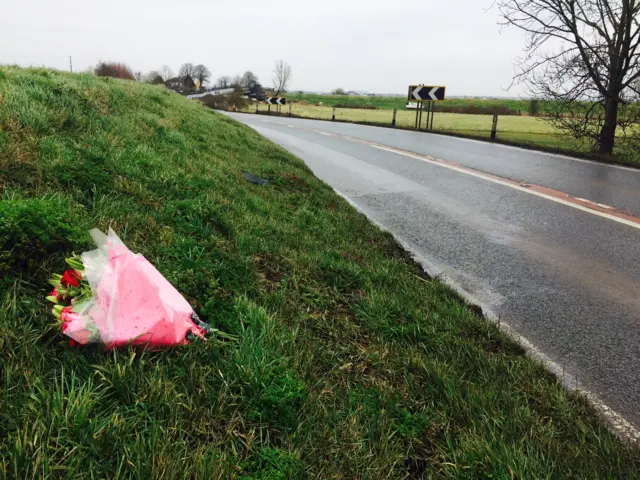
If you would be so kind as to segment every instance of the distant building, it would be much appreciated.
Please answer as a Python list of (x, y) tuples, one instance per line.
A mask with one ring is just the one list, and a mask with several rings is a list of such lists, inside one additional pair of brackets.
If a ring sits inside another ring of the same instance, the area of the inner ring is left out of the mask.
[(169, 89), (176, 90), (180, 90), (184, 88), (193, 89), (196, 85), (194, 80), (188, 75), (184, 77), (174, 77), (167, 80), (165, 84)]

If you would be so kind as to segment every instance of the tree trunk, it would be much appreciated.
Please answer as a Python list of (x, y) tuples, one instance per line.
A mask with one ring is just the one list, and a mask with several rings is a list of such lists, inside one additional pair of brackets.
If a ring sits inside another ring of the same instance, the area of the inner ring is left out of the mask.
[(616, 97), (610, 97), (605, 104), (605, 113), (604, 124), (600, 133), (598, 141), (598, 151), (600, 154), (611, 155), (613, 152), (615, 141), (615, 136), (617, 124), (619, 102), (616, 95)]

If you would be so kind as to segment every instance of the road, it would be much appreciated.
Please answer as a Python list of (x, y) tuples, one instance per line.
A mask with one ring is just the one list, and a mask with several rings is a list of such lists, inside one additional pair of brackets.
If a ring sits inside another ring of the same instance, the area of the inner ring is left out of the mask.
[(640, 428), (640, 219), (633, 214), (640, 214), (640, 171), (485, 143), (430, 134), (340, 123), (239, 114), (229, 114), (303, 159), (315, 173), (410, 249), (431, 275), (439, 275), (494, 318), (523, 337), (528, 344), (570, 386), (576, 385), (591, 394), (594, 402), (611, 411), (612, 423)]

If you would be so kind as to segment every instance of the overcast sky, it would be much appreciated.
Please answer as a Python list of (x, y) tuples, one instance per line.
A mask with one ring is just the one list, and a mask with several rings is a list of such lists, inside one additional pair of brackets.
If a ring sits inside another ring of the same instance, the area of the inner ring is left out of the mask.
[(270, 85), (274, 61), (282, 58), (292, 66), (293, 74), (290, 89), (328, 91), (337, 87), (383, 93), (404, 93), (409, 83), (447, 85), (449, 96), (467, 95), (516, 96), (521, 92), (516, 88), (507, 91), (513, 71), (513, 62), (521, 53), (524, 37), (514, 29), (503, 30), (497, 25), (498, 15), (492, 0), (271, 0), (109, 0), (0, 0), (0, 63), (43, 66), (68, 70), (68, 56), (72, 54), (74, 70), (83, 70), (103, 59), (127, 63), (136, 71), (148, 71), (166, 64), (176, 71), (183, 62), (202, 63), (208, 66), (214, 76), (239, 74), (248, 69), (255, 72), (264, 85)]

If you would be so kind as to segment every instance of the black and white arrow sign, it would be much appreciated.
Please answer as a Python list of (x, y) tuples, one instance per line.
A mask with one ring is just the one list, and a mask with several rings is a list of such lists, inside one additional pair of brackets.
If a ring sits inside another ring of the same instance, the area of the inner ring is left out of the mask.
[(285, 105), (286, 103), (286, 98), (282, 97), (267, 97), (266, 101), (268, 104), (275, 105)]
[(432, 86), (419, 85), (415, 86), (410, 86), (408, 100), (410, 101), (425, 102), (444, 101), (445, 97), (446, 87), (440, 86)]

